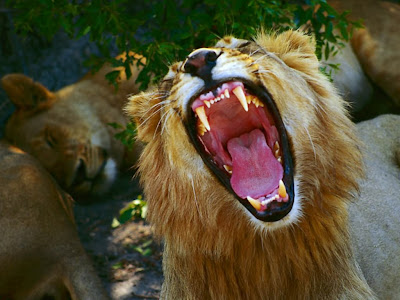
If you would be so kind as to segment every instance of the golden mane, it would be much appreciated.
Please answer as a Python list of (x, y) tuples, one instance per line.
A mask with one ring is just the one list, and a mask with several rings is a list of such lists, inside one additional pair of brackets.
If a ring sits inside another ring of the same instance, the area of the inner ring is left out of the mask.
[(206, 166), (191, 142), (184, 125), (188, 118), (184, 95), (195, 93), (195, 84), (202, 85), (198, 79), (182, 71), (182, 63), (175, 64), (156, 90), (133, 96), (126, 110), (138, 123), (138, 137), (146, 143), (138, 165), (148, 205), (148, 217), (156, 233), (165, 243), (163, 263), (165, 280), (161, 297), (172, 299), (364, 299), (375, 298), (359, 271), (351, 249), (348, 227), (347, 207), (358, 187), (357, 181), (362, 175), (361, 155), (352, 122), (348, 119), (345, 105), (325, 76), (319, 72), (317, 59), (314, 54), (315, 45), (311, 38), (296, 31), (289, 31), (279, 35), (267, 35), (262, 33), (251, 43), (227, 37), (208, 50), (220, 53), (213, 75), (217, 77), (225, 73), (222, 62), (242, 66), (250, 79), (267, 88), (275, 103), (288, 133), (294, 163), (295, 195), (294, 206), (297, 212), (271, 223), (261, 222), (255, 218), (243, 207)]

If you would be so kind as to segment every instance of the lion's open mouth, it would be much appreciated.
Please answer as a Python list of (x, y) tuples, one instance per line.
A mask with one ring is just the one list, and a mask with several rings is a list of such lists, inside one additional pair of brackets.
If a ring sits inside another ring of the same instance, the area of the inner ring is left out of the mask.
[(267, 92), (262, 88), (236, 81), (230, 81), (219, 85), (215, 88), (195, 97), (191, 103), (192, 118), (190, 122), (189, 131), (196, 148), (205, 162), (223, 183), (255, 217), (261, 220), (270, 222), (280, 220), (290, 211), (293, 204), (293, 186), (292, 163), (286, 132), (276, 107)]

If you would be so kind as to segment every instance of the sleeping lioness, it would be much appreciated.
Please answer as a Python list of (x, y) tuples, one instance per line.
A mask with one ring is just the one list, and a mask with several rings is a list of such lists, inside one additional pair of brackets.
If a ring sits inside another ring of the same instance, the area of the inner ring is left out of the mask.
[[(363, 276), (352, 251), (348, 225), (348, 206), (353, 199), (363, 172), (360, 145), (342, 100), (327, 78), (320, 72), (313, 39), (296, 31), (290, 31), (277, 35), (260, 33), (253, 42), (226, 36), (212, 48), (202, 48), (191, 52), (185, 61), (174, 64), (157, 89), (132, 97), (126, 111), (137, 121), (139, 139), (146, 143), (139, 162), (139, 169), (145, 195), (148, 201), (148, 217), (157, 235), (163, 238), (165, 245), (163, 263), (165, 281), (162, 290), (162, 299), (375, 299), (374, 291), (383, 299), (389, 295), (400, 295), (399, 285), (389, 285), (391, 290), (379, 289), (372, 291)], [(387, 251), (378, 247), (361, 231), (370, 224), (365, 223), (356, 238), (372, 251)], [(382, 199), (373, 199), (374, 203), (365, 203), (357, 213), (363, 214), (362, 208), (383, 205), (386, 200), (382, 194)], [(382, 274), (387, 282), (396, 282), (396, 275)], [(367, 221), (380, 226), (384, 215)], [(364, 269), (365, 275), (372, 270)]]
[(51, 176), (34, 158), (15, 147), (1, 141), (0, 146), (0, 299), (5, 300), (74, 299), (96, 300), (107, 299), (106, 294), (96, 273), (80, 242), (74, 223), (71, 197), (60, 188)]
[(57, 180), (62, 187), (74, 195), (98, 194), (107, 190), (115, 179), (118, 171), (123, 165), (124, 161), (132, 162), (137, 154), (134, 150), (128, 153), (122, 143), (114, 138), (116, 131), (109, 123), (127, 124), (121, 108), (129, 94), (138, 92), (138, 87), (135, 83), (139, 69), (132, 68), (132, 77), (128, 80), (121, 74), (118, 91), (105, 80), (105, 74), (112, 70), (107, 64), (97, 73), (87, 75), (77, 83), (67, 86), (56, 92), (51, 92), (42, 85), (21, 74), (10, 74), (3, 77), (1, 82), (10, 99), (17, 108), (8, 121), (6, 127), (5, 136), (7, 140), (36, 157), (43, 165)]

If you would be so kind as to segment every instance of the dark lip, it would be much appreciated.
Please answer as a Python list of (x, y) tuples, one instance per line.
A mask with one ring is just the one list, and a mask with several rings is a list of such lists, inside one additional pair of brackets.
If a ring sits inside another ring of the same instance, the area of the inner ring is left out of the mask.
[[(279, 112), (269, 92), (262, 86), (257, 85), (247, 80), (240, 78), (229, 78), (218, 82), (208, 82), (207, 87), (192, 97), (188, 103), (187, 109), (188, 117), (184, 119), (184, 124), (189, 136), (197, 151), (206, 165), (231, 194), (233, 194), (240, 203), (257, 219), (266, 222), (273, 222), (278, 221), (285, 217), (292, 209), (294, 201), (294, 183), (293, 174), (294, 172), (292, 154), (291, 155), (288, 136)], [(287, 192), (289, 196), (289, 201), (276, 208), (262, 212), (258, 212), (247, 200), (243, 199), (236, 195), (231, 186), (229, 177), (220, 169), (215, 164), (211, 156), (205, 152), (202, 143), (198, 137), (196, 128), (195, 115), (191, 108), (193, 101), (203, 93), (207, 92), (216, 88), (226, 82), (239, 81), (265, 104), (270, 112), (271, 112), (281, 139), (281, 146), (283, 150), (282, 156), (283, 160), (284, 172), (283, 181), (286, 187)]]

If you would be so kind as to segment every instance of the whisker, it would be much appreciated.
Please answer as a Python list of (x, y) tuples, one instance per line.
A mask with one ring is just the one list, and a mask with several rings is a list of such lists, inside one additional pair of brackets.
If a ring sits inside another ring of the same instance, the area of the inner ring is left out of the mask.
[(257, 49), (251, 53), (249, 53), (249, 56), (252, 56), (260, 51), (260, 49)]
[(305, 125), (304, 128), (309, 138), (312, 148), (313, 148), (314, 158), (316, 161), (316, 152), (312, 138), (309, 132), (307, 127)]
[(167, 114), (167, 116), (165, 117), (163, 126), (161, 132), (162, 135), (164, 131), (169, 118), (174, 114), (174, 110), (171, 109)]
[(267, 56), (269, 56), (267, 54), (263, 54), (263, 55), (259, 57), (255, 60), (254, 59), (254, 63), (253, 61), (251, 65), (257, 63), (259, 63), (257, 62), (261, 59), (263, 59)]
[(203, 217), (200, 211), (198, 204), (196, 193), (194, 185), (194, 182), (192, 177), (190, 174), (191, 183), (194, 196), (194, 200), (195, 202), (196, 208), (200, 217), (200, 219), (203, 219)]
[(149, 116), (143, 121), (139, 124), (136, 126), (139, 128), (145, 124), (149, 119), (159, 112), (162, 108), (162, 106), (161, 106)]

